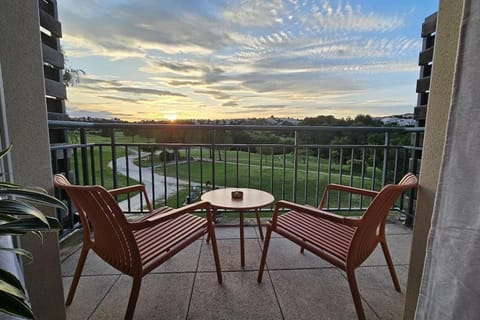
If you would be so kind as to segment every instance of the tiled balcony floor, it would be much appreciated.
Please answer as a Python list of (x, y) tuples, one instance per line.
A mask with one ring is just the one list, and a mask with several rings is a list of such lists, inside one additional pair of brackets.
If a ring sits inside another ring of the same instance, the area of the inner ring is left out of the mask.
[[(258, 284), (256, 280), (263, 244), (259, 238), (257, 228), (250, 226), (245, 227), (246, 268), (240, 269), (239, 226), (219, 227), (216, 230), (224, 282), (220, 286), (217, 282), (211, 246), (203, 240), (199, 240), (144, 278), (135, 314), (135, 319), (329, 319), (356, 319), (356, 314), (345, 274), (308, 252), (301, 254), (298, 246), (273, 233), (263, 283)], [(412, 231), (399, 224), (387, 224), (387, 239), (402, 287), (402, 294), (395, 291), (380, 247), (356, 272), (359, 287), (367, 319), (402, 319)], [(67, 319), (123, 319), (131, 287), (131, 278), (121, 274), (92, 253), (88, 257), (72, 306), (67, 307)], [(79, 254), (78, 250), (64, 260), (62, 266), (65, 294), (67, 294)]]

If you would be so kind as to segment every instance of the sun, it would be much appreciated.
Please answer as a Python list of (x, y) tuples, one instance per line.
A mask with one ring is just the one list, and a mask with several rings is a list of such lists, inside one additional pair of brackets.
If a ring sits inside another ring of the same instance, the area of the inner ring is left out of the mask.
[(166, 117), (165, 118), (172, 122), (174, 122), (177, 118), (177, 114), (168, 114), (164, 116)]

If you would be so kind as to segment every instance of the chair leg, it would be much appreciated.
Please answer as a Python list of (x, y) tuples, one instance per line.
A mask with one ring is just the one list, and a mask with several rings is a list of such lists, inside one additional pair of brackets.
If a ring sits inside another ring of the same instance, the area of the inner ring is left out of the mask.
[(256, 218), (259, 230), (259, 234), (262, 241), (264, 240), (264, 237), (262, 229), (261, 222), (258, 209), (254, 212), (256, 213)]
[(133, 317), (137, 302), (141, 286), (142, 276), (134, 276), (133, 278), (133, 282), (132, 286), (129, 300), (125, 317), (125, 320), (129, 320), (133, 319)]
[(384, 239), (380, 241), (385, 258), (387, 263), (392, 280), (394, 284), (395, 289), (399, 292), (401, 292), (401, 288), (399, 282), (393, 263), (387, 244), (385, 239)]
[(81, 275), (84, 266), (90, 247), (86, 247), (85, 244), (82, 248), (81, 252), (75, 271), (73, 280), (71, 284), (67, 298), (66, 303), (67, 306), (71, 304)]
[(218, 282), (222, 284), (222, 276), (220, 263), (218, 249), (217, 245), (215, 232), (213, 222), (209, 227), (208, 233), (208, 237), (209, 237), (211, 241), (214, 258), (217, 275)]
[(366, 319), (362, 305), (361, 299), (356, 280), (354, 270), (347, 270), (347, 276), (351, 293), (353, 298), (356, 311), (358, 319), (360, 320), (364, 320)]
[[(213, 221), (215, 224), (215, 221), (217, 213), (217, 209), (214, 208), (213, 211)], [(210, 232), (208, 232), (206, 242), (209, 243), (210, 239)]]
[(261, 261), (259, 269), (258, 277), (257, 279), (258, 283), (261, 283), (262, 281), (264, 269), (266, 263), (266, 259), (268, 252), (269, 244), (271, 236), (272, 230), (270, 224), (267, 224), (266, 236), (265, 236), (263, 252), (262, 253)]

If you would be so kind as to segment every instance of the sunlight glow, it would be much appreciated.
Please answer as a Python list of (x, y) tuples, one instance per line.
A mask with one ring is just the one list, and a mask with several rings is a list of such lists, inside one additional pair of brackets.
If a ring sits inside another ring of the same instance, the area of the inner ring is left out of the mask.
[(170, 121), (173, 122), (177, 119), (177, 114), (168, 114), (164, 116), (166, 117), (165, 118)]

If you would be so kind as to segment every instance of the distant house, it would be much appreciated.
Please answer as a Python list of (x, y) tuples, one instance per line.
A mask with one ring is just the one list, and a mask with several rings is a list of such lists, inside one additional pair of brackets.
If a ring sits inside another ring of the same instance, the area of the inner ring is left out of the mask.
[(159, 157), (160, 161), (164, 161), (168, 162), (170, 161), (179, 160), (180, 158), (178, 150), (174, 149), (164, 149), (166, 150), (162, 151), (159, 153)]
[(383, 125), (397, 125), (400, 119), (396, 117), (385, 117), (380, 119)]
[(416, 122), (414, 119), (399, 119), (398, 123), (396, 124), (399, 126), (403, 126), (401, 127), (408, 126), (415, 126)]
[(416, 122), (413, 118), (413, 114), (402, 114), (404, 115), (393, 116), (389, 116), (385, 117), (377, 118), (383, 125), (387, 125), (402, 126), (402, 127), (407, 126), (415, 126)]
[(300, 121), (296, 119), (288, 117), (286, 118), (277, 118), (273, 116), (269, 117), (271, 118), (266, 119), (266, 122), (270, 125), (298, 125)]

